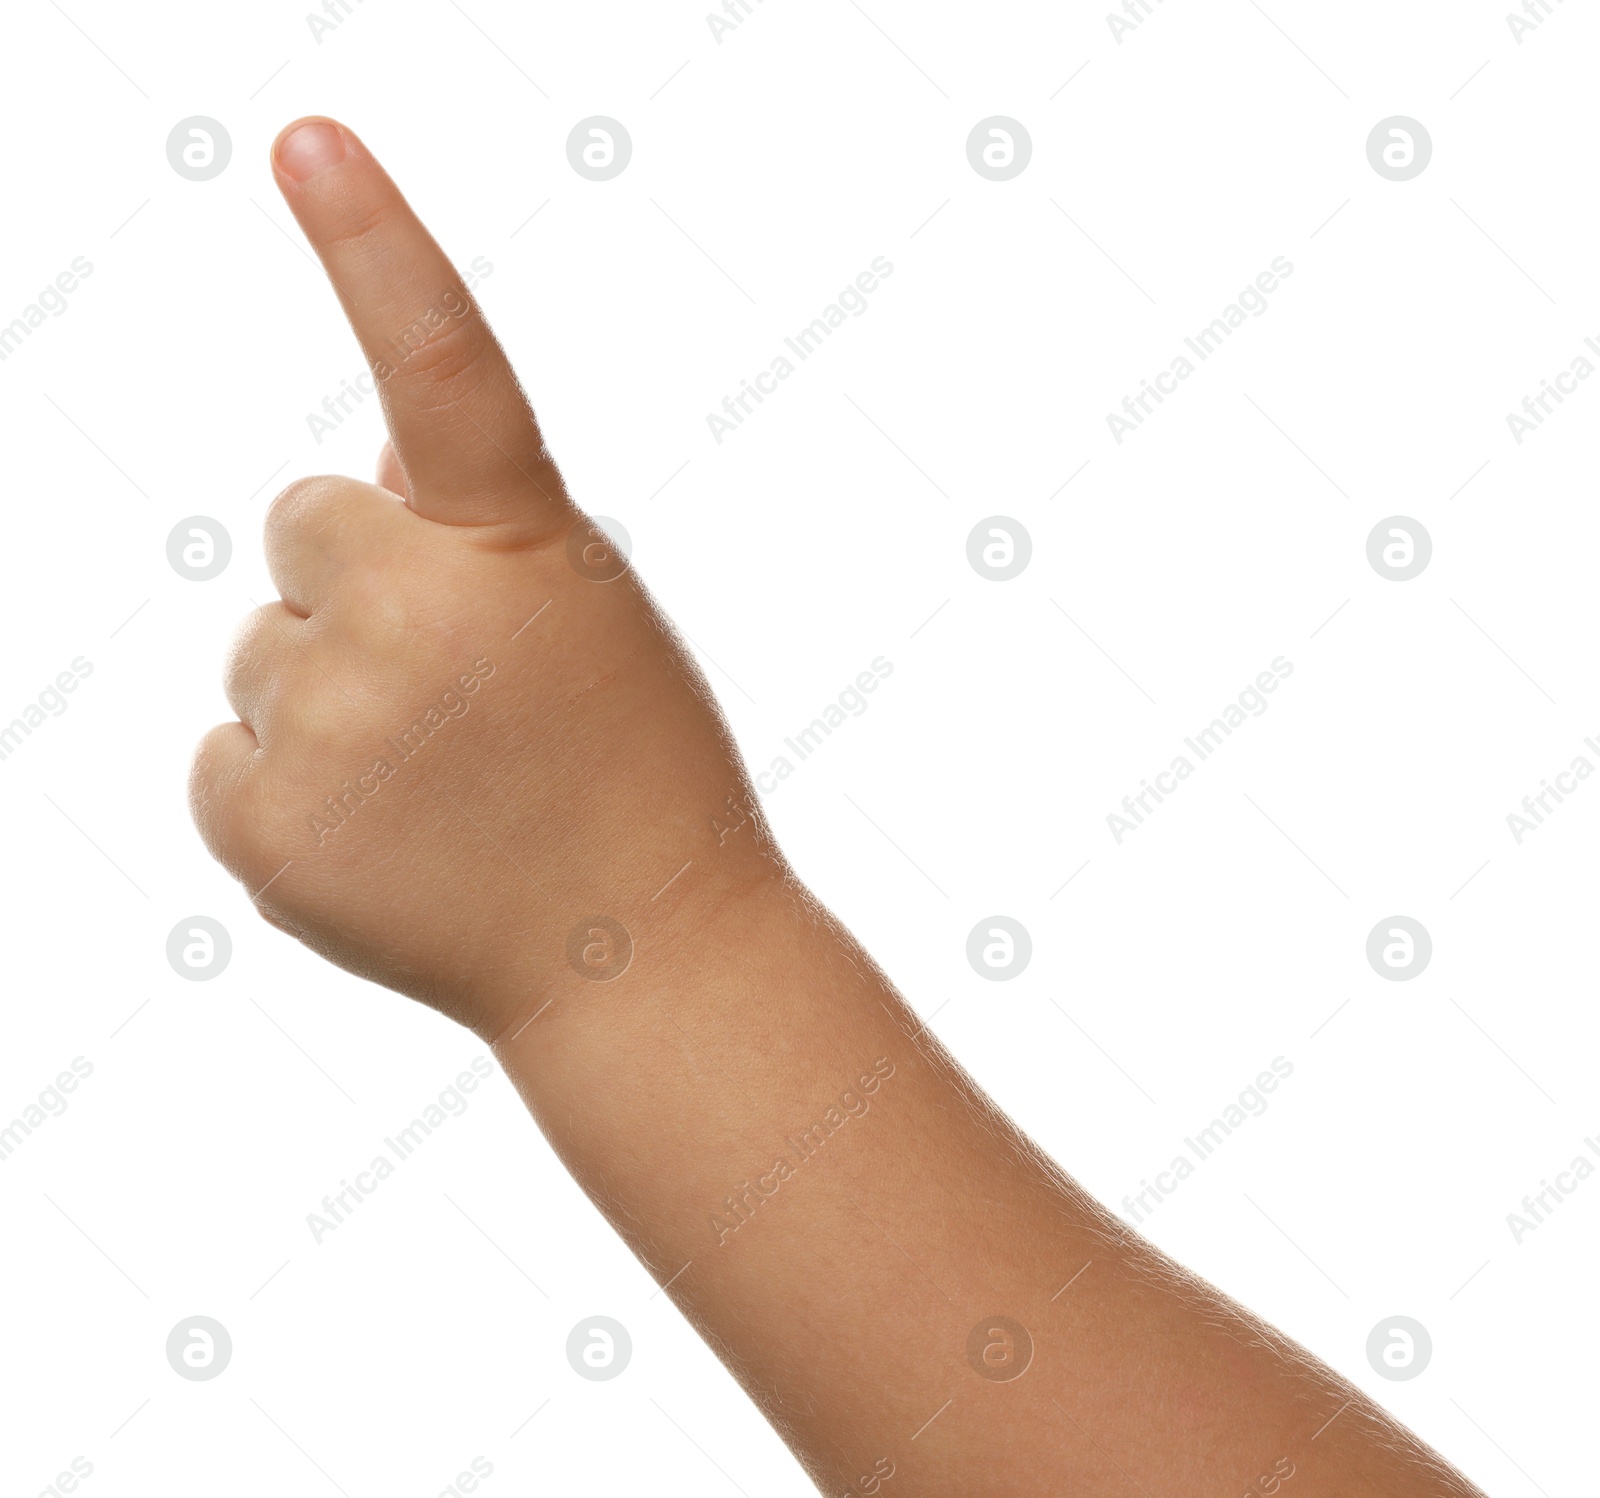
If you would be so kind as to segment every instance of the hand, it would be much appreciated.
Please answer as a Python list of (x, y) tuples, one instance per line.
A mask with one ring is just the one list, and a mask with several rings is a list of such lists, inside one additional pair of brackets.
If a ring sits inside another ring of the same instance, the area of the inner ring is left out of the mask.
[(782, 870), (735, 749), (703, 678), (624, 560), (570, 502), (516, 377), (457, 273), (367, 149), (345, 126), (314, 118), (290, 126), (273, 146), (276, 181), (323, 263), (377, 379), (392, 440), (380, 463), (381, 486), (338, 477), (298, 480), (275, 499), (266, 522), (266, 556), (282, 598), (247, 618), (229, 656), (225, 693), (240, 721), (215, 727), (200, 744), (190, 779), (193, 814), (209, 849), (247, 887), (264, 917), (343, 967), (431, 1004), (492, 1040), (536, 1014), (556, 984), (603, 976), (647, 938), (658, 955), (705, 940), (722, 909)]

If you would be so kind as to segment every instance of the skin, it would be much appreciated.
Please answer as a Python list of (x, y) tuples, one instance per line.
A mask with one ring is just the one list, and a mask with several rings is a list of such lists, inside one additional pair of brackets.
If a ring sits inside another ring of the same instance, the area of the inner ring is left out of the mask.
[(227, 660), (226, 695), (238, 718), (204, 737), (192, 771), (192, 807), (207, 847), (246, 887), (264, 917), (337, 964), (435, 1007), (488, 1041), (561, 1159), (767, 1415), (824, 1493), (1056, 1495), (1463, 1495), (1479, 1491), (1318, 1360), (1157, 1252), (1094, 1202), (1005, 1118), (940, 1047), (849, 933), (794, 878), (761, 815), (744, 767), (705, 681), (639, 580), (573, 506), (510, 367), (451, 265), (369, 152), (346, 126), (313, 119), (288, 127), (273, 149), (274, 177), (323, 264), (377, 377), (391, 436), (375, 485), (334, 477), (298, 481), (275, 500), (266, 523), (266, 555), (283, 599), (247, 618)]

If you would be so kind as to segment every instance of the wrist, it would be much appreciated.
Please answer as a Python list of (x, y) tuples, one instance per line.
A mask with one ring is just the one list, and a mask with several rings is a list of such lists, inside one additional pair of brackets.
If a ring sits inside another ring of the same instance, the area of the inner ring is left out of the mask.
[(475, 995), (470, 1027), (491, 1046), (509, 1073), (536, 1064), (541, 1050), (583, 1034), (625, 1031), (631, 1015), (654, 1002), (667, 1002), (673, 1010), (714, 1012), (734, 1003), (764, 951), (776, 943), (798, 909), (811, 907), (811, 898), (776, 854), (763, 847), (739, 859), (656, 860), (648, 878), (628, 880), (625, 894), (616, 894), (623, 881), (608, 881), (608, 895), (565, 896), (566, 917), (546, 916), (537, 937), (508, 951), (502, 975)]
[[(634, 1181), (641, 1198), (654, 1198), (661, 1179), (676, 1178), (681, 1189), (704, 1171), (708, 1190), (688, 1193), (714, 1201), (816, 1108), (818, 1099), (855, 1087), (860, 1076), (914, 1062), (913, 1019), (867, 955), (781, 864), (772, 862), (759, 877), (689, 892), (679, 908), (626, 925), (633, 945), (626, 967), (610, 976), (585, 976), (564, 956), (545, 989), (493, 1037), (491, 1048), (557, 1152), (585, 1185), (594, 1188), (596, 1173), (642, 1169), (645, 1157), (656, 1158), (655, 1182)], [(609, 932), (594, 938), (596, 958), (619, 951)], [(621, 1179), (609, 1175), (603, 1196), (633, 1195)], [(696, 1234), (704, 1224), (697, 1206), (686, 1225)], [(679, 1202), (662, 1200), (663, 1216), (678, 1217)]]

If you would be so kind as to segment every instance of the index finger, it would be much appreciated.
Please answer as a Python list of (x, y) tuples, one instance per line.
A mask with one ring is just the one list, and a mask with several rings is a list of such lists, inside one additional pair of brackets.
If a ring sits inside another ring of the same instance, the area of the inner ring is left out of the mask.
[(335, 121), (313, 116), (286, 127), (273, 145), (272, 160), (278, 186), (321, 260), (376, 379), (396, 455), (406, 475), (410, 507), (428, 518), (461, 525), (530, 520), (539, 529), (555, 530), (571, 516), (557, 470), (549, 457), (527, 398), (462, 278), (377, 161), (353, 132)]

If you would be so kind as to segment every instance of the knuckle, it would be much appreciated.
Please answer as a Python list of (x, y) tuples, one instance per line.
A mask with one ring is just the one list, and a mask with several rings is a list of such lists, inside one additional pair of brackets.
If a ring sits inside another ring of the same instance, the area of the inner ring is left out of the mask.
[(260, 730), (262, 719), (269, 715), (279, 698), (294, 690), (292, 639), (287, 630), (295, 618), (280, 600), (253, 610), (239, 623), (226, 653), (223, 676), (224, 695), (241, 717), (254, 717), (253, 727)]
[(446, 321), (409, 350), (402, 367), (411, 386), (423, 392), (437, 392), (443, 404), (447, 403), (451, 393), (476, 379), (496, 347), (480, 316), (472, 309), (467, 315)]
[(253, 755), (241, 755), (237, 723), (215, 727), (199, 743), (191, 769), (189, 791), (192, 817), (209, 852), (253, 895), (291, 862), (306, 855), (309, 845), (304, 829), (307, 820), (292, 775), (286, 783), (284, 775)]
[(244, 756), (241, 724), (219, 724), (204, 735), (196, 747), (190, 767), (188, 791), (191, 816), (209, 853), (233, 873), (239, 874), (242, 859), (247, 856), (248, 821), (241, 819), (240, 810), (244, 790), (250, 780), (248, 759)]
[(344, 491), (352, 481), (335, 475), (317, 475), (295, 479), (275, 497), (268, 509), (265, 525), (269, 539), (314, 524), (332, 508), (336, 507)]
[(382, 244), (389, 237), (395, 211), (390, 203), (380, 200), (359, 206), (351, 205), (347, 207), (337, 226), (323, 234), (324, 245), (361, 249)]
[(229, 678), (253, 668), (281, 638), (282, 624), (276, 616), (283, 608), (281, 602), (257, 607), (241, 620), (229, 645), (225, 669)]

